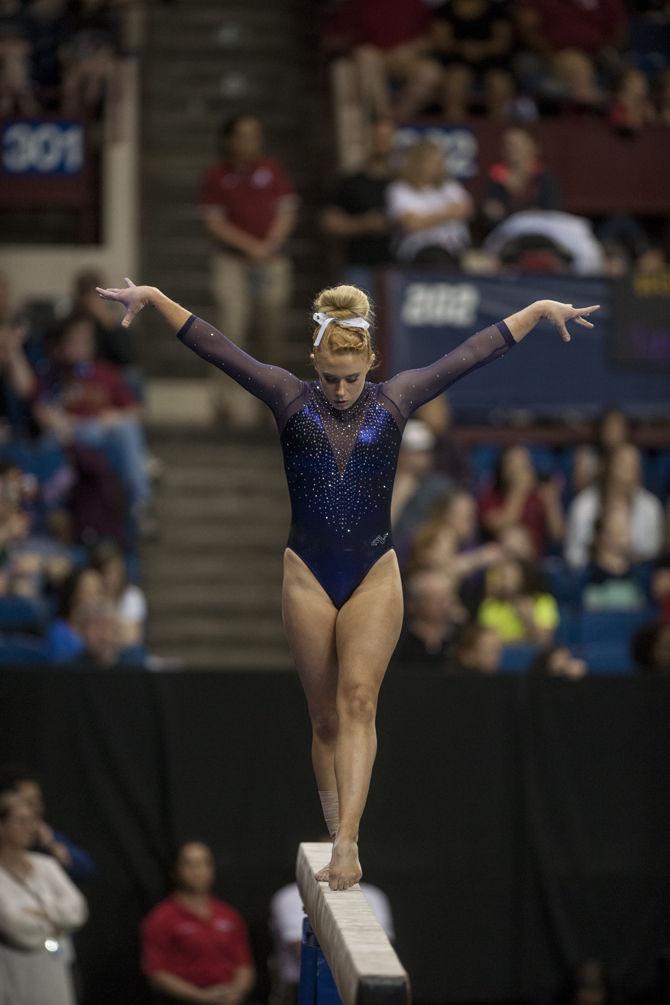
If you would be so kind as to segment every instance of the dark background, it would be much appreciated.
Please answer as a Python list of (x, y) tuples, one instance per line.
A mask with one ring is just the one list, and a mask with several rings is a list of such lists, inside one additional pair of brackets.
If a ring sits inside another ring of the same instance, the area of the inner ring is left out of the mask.
[[(360, 841), (366, 878), (386, 890), (394, 910), (398, 952), (412, 978), (415, 1002), (494, 1001), (556, 996), (575, 964), (592, 955), (603, 960), (613, 986), (627, 996), (654, 997), (659, 961), (670, 945), (670, 681), (604, 677), (576, 682), (522, 678), (441, 678), (391, 669), (383, 690), (379, 719), (379, 754)], [(42, 772), (50, 820), (95, 855), (100, 875), (87, 889), (92, 918), (77, 940), (89, 1005), (125, 1005), (146, 1000), (138, 965), (137, 929), (140, 919), (166, 891), (172, 854), (178, 841), (197, 836), (213, 845), (219, 864), (219, 893), (249, 919), (260, 978), (255, 998), (266, 998), (267, 904), (274, 890), (291, 880), (298, 841), (318, 837), (322, 825), (309, 763), (309, 735), (302, 694), (294, 676), (274, 673), (89, 673), (47, 670), (4, 672), (0, 678), (0, 761), (25, 761)]]

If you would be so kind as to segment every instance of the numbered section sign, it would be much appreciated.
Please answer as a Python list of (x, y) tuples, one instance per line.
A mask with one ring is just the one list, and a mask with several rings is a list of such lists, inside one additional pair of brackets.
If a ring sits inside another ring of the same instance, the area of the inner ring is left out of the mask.
[(11, 120), (0, 123), (0, 162), (3, 173), (18, 176), (74, 176), (80, 174), (84, 168), (85, 148), (84, 126), (79, 122), (60, 120)]

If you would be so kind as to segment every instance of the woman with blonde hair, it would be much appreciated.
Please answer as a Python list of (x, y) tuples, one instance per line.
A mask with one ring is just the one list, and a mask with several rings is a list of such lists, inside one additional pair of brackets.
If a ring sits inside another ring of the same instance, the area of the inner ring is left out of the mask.
[(460, 255), (471, 245), (468, 221), (473, 214), (472, 198), (459, 182), (448, 177), (443, 153), (439, 146), (430, 140), (422, 140), (409, 148), (399, 178), (389, 186), (387, 193), (387, 206), (390, 219), (397, 226), (396, 257), (401, 261), (422, 264), (457, 265)]
[(398, 374), (381, 384), (367, 380), (376, 358), (370, 330), (371, 308), (366, 294), (351, 285), (323, 290), (315, 300), (311, 341), (316, 380), (303, 381), (284, 369), (257, 361), (208, 324), (175, 303), (156, 288), (131, 284), (125, 289), (97, 290), (102, 297), (122, 303), (126, 311), (122, 324), (126, 327), (145, 305), (153, 306), (185, 345), (229, 375), (272, 409), (279, 429), (292, 508), (292, 525), (284, 557), (283, 622), (305, 692), (313, 730), (312, 760), (325, 819), (334, 841), (331, 862), (318, 876), (334, 889), (347, 889), (362, 877), (357, 848), (359, 825), (366, 802), (376, 750), (375, 717), (379, 690), (402, 625), (402, 588), (390, 531), (391, 495), (403, 426), (414, 410), (472, 370), (500, 356), (529, 333), (543, 317), (553, 322), (567, 342), (567, 320), (592, 327), (582, 316), (596, 310), (542, 300), (476, 334), (430, 366)]

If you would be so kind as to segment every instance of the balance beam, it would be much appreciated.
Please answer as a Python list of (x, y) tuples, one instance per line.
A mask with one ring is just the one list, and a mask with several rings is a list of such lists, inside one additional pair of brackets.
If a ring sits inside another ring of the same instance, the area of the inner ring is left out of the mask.
[(306, 914), (331, 971), (340, 997), (344, 1005), (409, 1005), (410, 997), (409, 978), (358, 884), (345, 891), (331, 891), (326, 882), (317, 882), (314, 874), (329, 863), (332, 845), (325, 843), (301, 843), (298, 850), (296, 869), (296, 877)]

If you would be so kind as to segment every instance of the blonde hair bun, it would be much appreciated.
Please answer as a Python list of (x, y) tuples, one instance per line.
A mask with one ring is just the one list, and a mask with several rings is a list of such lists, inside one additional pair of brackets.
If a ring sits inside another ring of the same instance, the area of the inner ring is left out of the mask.
[(368, 297), (364, 291), (352, 285), (339, 285), (339, 286), (322, 290), (317, 296), (314, 302), (314, 310), (335, 317), (343, 319), (354, 317), (361, 317), (367, 319), (371, 313), (371, 305)]

